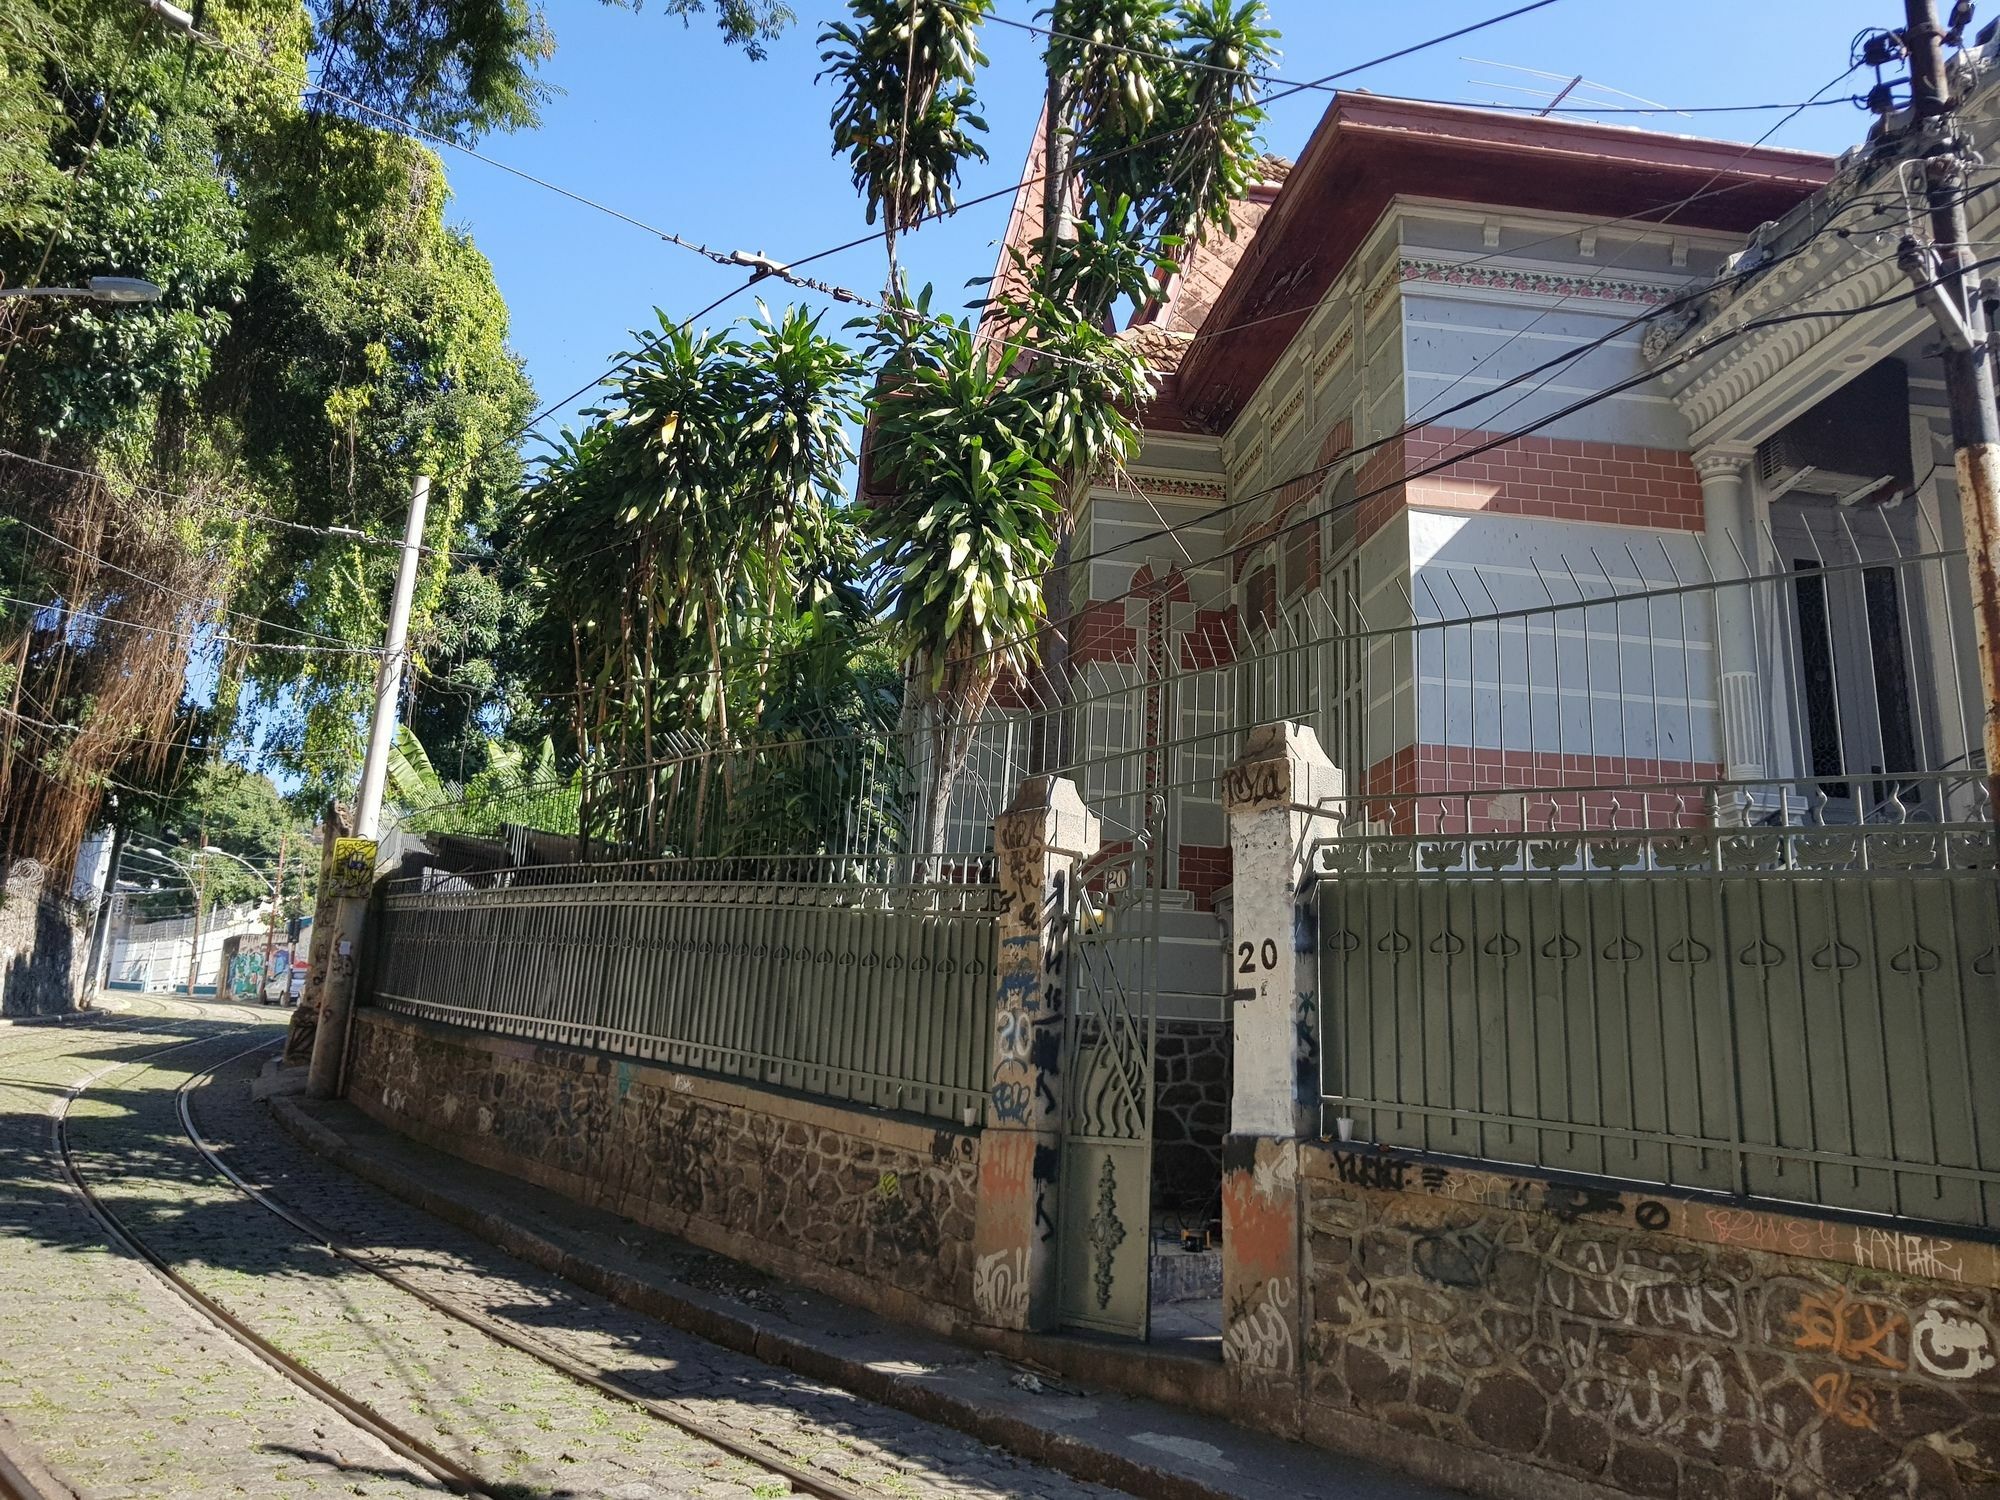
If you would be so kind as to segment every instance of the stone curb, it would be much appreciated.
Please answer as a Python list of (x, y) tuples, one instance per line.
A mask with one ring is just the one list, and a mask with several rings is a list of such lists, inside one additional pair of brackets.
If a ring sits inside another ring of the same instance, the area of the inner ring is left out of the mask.
[(579, 1256), (511, 1220), (475, 1206), (351, 1145), (338, 1131), (311, 1116), (298, 1099), (280, 1094), (267, 1100), (274, 1118), (294, 1139), (346, 1171), (532, 1265), (612, 1301), (721, 1346), (845, 1390), (879, 1404), (943, 1425), (1080, 1480), (1107, 1485), (1148, 1500), (1243, 1500), (1248, 1490), (1215, 1486), (1183, 1471), (1158, 1467), (1059, 1432), (1051, 1432), (1014, 1413), (890, 1372), (736, 1313), (690, 1289), (641, 1279)]
[(0, 1416), (0, 1493), (19, 1494), (21, 1500), (81, 1500), (79, 1492), (48, 1469), (21, 1439), (4, 1416)]

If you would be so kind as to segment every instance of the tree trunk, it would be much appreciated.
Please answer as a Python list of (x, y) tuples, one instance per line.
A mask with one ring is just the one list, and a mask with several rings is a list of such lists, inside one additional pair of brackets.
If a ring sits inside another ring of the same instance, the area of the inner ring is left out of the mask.
[(323, 823), (320, 869), (309, 953), (309, 968), (302, 995), (291, 1016), (283, 1053), (283, 1062), (288, 1065), (307, 1065), (311, 1060), (334, 943), (334, 918), (339, 898), (333, 894), (332, 863), (336, 839), (349, 835), (351, 828), (351, 811), (337, 804), (328, 805)]
[(939, 693), (929, 701), (931, 774), (927, 797), (925, 839), (929, 880), (942, 879), (942, 858), (945, 853), (952, 793), (975, 742), (979, 723), (993, 691), (995, 677), (984, 670), (958, 693)]

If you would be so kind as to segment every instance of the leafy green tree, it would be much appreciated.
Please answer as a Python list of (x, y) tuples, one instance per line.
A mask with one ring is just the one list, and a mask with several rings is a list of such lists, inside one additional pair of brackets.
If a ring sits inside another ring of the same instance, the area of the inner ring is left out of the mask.
[[(781, 0), (662, 0), (662, 10), (687, 22), (695, 15), (707, 12), (712, 2), (716, 23), (726, 42), (741, 47), (752, 60), (762, 60), (766, 55), (766, 43), (776, 38), (796, 18), (793, 10)], [(629, 0), (635, 10), (642, 6), (644, 0)], [(609, 0), (610, 4), (624, 0)]]
[[(433, 475), (432, 516), (412, 635), (423, 646), (441, 604), (474, 617), (478, 585), (447, 586), (521, 479), (515, 429), (533, 402), (507, 346), (505, 307), (477, 248), (444, 223), (445, 175), (434, 154), (382, 126), (381, 110), (458, 142), (532, 122), (549, 92), (538, 76), (553, 39), (535, 0), (203, 0), (195, 19), (218, 47), (177, 36), (129, 0), (10, 0), (0, 8), (0, 284), (55, 283), (103, 273), (146, 277), (166, 292), (152, 307), (10, 302), (0, 308), (0, 445), (27, 458), (0, 457), (0, 567), (9, 599), (0, 614), (0, 866), (31, 856), (64, 873), (112, 784), (149, 784), (167, 771), (182, 724), (183, 683), (213, 684), (220, 746), (240, 705), (268, 730), (273, 764), (298, 776), (304, 806), (351, 788), (395, 549), (354, 541), (352, 531), (397, 536), (413, 473)], [(755, 54), (791, 17), (773, 0), (720, 0), (714, 12), (726, 36)], [(494, 727), (521, 695), (492, 682), (475, 718)], [(695, 0), (667, 0), (671, 14), (701, 10)]]
[[(851, 574), (855, 550), (841, 491), (861, 367), (854, 353), (819, 330), (818, 318), (790, 309), (748, 319), (747, 338), (678, 328), (662, 317), (660, 332), (624, 359), (611, 406), (589, 412), (590, 426), (561, 436), (520, 508), (514, 550), (532, 565), (544, 662), (571, 680), (571, 735), (576, 754), (634, 768), (663, 766), (693, 746), (726, 747), (762, 717), (773, 681), (773, 643), (787, 623), (831, 600)], [(682, 785), (674, 769), (636, 771), (608, 792), (616, 838), (653, 849), (666, 847), (669, 824), (684, 828), (686, 843), (711, 842), (737, 786), (727, 759), (700, 757), (694, 786)]]
[(205, 909), (254, 902), (277, 890), (281, 847), (285, 865), (281, 917), (308, 913), (317, 876), (317, 848), (308, 825), (294, 814), (268, 777), (227, 761), (211, 760), (196, 767), (180, 786), (154, 806), (134, 815), (128, 829), (123, 875), (143, 884), (158, 877), (164, 889), (141, 900), (141, 909), (153, 917), (191, 910), (197, 879)]

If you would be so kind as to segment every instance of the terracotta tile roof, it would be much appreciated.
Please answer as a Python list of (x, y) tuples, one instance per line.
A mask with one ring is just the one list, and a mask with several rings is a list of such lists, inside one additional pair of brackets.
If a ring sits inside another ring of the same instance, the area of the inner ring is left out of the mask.
[(1185, 265), (1169, 287), (1163, 302), (1134, 319), (1135, 324), (1155, 322), (1174, 332), (1195, 333), (1225, 287), (1290, 171), (1291, 163), (1284, 158), (1268, 155), (1259, 159), (1250, 193), (1232, 205), (1230, 232), (1213, 232), (1185, 254)]

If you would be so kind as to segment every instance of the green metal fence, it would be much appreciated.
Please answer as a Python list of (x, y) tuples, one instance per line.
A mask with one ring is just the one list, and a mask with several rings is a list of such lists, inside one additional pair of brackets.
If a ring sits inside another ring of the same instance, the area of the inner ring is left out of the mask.
[(481, 886), (439, 872), (391, 884), (376, 920), (367, 999), (391, 1010), (499, 1034), (582, 1047), (841, 1100), (973, 1123), (990, 1081), (996, 892), (977, 865), (929, 868), (929, 881), (889, 884), (851, 862), (792, 860), (767, 870), (733, 862), (543, 868), (488, 875)]
[(1573, 822), (1570, 832), (1449, 832), (1479, 825), (1439, 814), (1439, 831), (1338, 838), (1321, 847), (1317, 942), (1322, 956), (1322, 1082), (1330, 1135), (1344, 1116), (1354, 1140), (1598, 1176), (2000, 1231), (2000, 879), (1990, 822), (1631, 830)]

